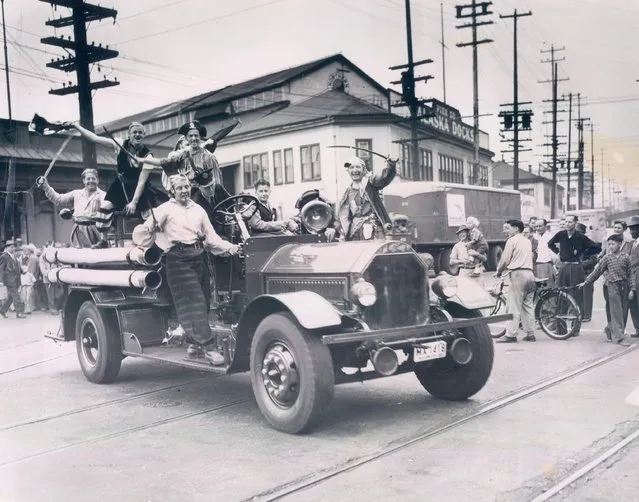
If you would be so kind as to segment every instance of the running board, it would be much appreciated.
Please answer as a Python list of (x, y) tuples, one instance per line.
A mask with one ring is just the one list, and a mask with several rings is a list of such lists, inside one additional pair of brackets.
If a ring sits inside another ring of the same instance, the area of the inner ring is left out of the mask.
[(122, 353), (126, 356), (141, 358), (197, 370), (220, 374), (227, 374), (230, 366), (213, 366), (202, 359), (191, 359), (187, 357), (186, 351), (186, 347), (173, 347), (155, 346), (153, 347), (146, 347), (140, 352), (132, 352), (124, 350)]

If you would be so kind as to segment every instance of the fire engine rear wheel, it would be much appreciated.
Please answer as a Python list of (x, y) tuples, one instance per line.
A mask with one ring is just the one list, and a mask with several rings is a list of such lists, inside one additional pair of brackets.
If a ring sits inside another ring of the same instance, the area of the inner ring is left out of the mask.
[(101, 314), (99, 310), (93, 302), (87, 301), (80, 306), (76, 320), (75, 334), (77, 353), (81, 368), (86, 378), (93, 383), (109, 383), (115, 380), (120, 370), (122, 358), (120, 338), (117, 333), (108, 329), (109, 323)]
[[(417, 365), (415, 373), (422, 386), (434, 397), (447, 400), (458, 401), (467, 399), (482, 389), (491, 374), (494, 356), (493, 340), (486, 324), (460, 329), (461, 336), (469, 340), (472, 352), (472, 358), (467, 365), (457, 365), (450, 356)], [(458, 312), (449, 309), (449, 313), (456, 318), (462, 318), (481, 317), (481, 313), (460, 308)]]
[(332, 399), (334, 388), (334, 369), (329, 349), (321, 341), (300, 326), (291, 314), (286, 312), (268, 315), (258, 326), (252, 341), (250, 359), (251, 383), (257, 403), (264, 417), (274, 428), (287, 433), (299, 433), (307, 431), (316, 424)]

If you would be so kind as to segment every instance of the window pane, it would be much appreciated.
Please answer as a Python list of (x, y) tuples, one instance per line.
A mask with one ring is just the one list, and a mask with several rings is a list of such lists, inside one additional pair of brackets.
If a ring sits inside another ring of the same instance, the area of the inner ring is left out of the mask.
[[(361, 159), (365, 161), (365, 164), (368, 169), (372, 169), (372, 156), (370, 152), (361, 150), (356, 150), (356, 155)], [(372, 150), (372, 139), (355, 139), (355, 145), (357, 149), (362, 148), (366, 150)]]
[(301, 164), (302, 180), (305, 181), (312, 179), (311, 164), (311, 156), (310, 147), (306, 146), (300, 147), (301, 157)]
[(293, 149), (285, 149), (284, 152), (285, 176), (285, 183), (294, 183), (294, 162)]
[(312, 174), (313, 178), (311, 179), (317, 180), (321, 179), (320, 153), (319, 145), (311, 145), (312, 169)]
[(274, 175), (273, 180), (276, 185), (284, 183), (283, 182), (282, 156), (282, 150), (278, 150), (273, 152), (273, 171)]
[(262, 155), (261, 153), (260, 167), (261, 165), (260, 178), (262, 179), (269, 180), (269, 170), (268, 155), (267, 153), (263, 153)]
[(244, 184), (244, 188), (248, 188), (253, 185), (252, 176), (252, 165), (250, 156), (245, 156), (243, 159), (243, 170)]

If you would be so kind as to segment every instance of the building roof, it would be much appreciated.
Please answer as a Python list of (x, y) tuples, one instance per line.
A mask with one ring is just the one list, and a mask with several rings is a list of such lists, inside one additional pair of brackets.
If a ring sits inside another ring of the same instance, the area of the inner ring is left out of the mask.
[(103, 125), (113, 132), (124, 129), (133, 121), (148, 122), (164, 117), (217, 105), (278, 87), (326, 65), (336, 62), (349, 65), (353, 71), (369, 82), (381, 92), (385, 93), (388, 91), (341, 54), (336, 54), (300, 65), (271, 73), (266, 75), (211, 91), (186, 99), (177, 101), (119, 119)]
[[(493, 175), (493, 179), (495, 182), (499, 182), (503, 184), (513, 184), (513, 166), (503, 161), (499, 161), (494, 163), (492, 167)], [(544, 177), (522, 169), (519, 169), (519, 180), (528, 182), (549, 181), (549, 179)]]
[(271, 112), (234, 130), (228, 138), (235, 136), (239, 137), (257, 131), (303, 123), (311, 122), (322, 119), (329, 119), (337, 117), (365, 117), (378, 116), (389, 119), (395, 117), (383, 109), (344, 92), (335, 90), (330, 90), (301, 102), (284, 108), (276, 108)]

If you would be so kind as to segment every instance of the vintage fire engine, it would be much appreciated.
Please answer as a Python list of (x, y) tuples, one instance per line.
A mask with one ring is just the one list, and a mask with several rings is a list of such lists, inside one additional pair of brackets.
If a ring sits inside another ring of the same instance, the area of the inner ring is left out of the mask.
[(412, 372), (431, 395), (446, 400), (465, 400), (479, 391), (489, 378), (493, 363), (493, 345), (487, 323), (502, 322), (511, 316), (482, 317), (479, 310), (493, 305), (490, 296), (472, 281), (444, 274), (435, 278), (430, 285), (426, 263), (407, 243), (390, 240), (328, 243), (320, 234), (332, 218), (331, 207), (318, 200), (305, 206), (300, 217), (309, 234), (248, 236), (244, 221), (246, 205), (258, 202), (253, 196), (233, 196), (216, 207), (215, 219), (241, 232), (228, 234), (244, 243), (243, 258), (211, 258), (217, 284), (212, 296), (212, 324), (219, 348), (225, 355), (226, 365), (217, 367), (186, 357), (186, 344), (167, 342), (167, 333), (175, 332), (176, 320), (169, 291), (162, 279), (162, 252), (161, 248), (47, 249), (45, 259), (57, 265), (49, 272), (49, 280), (67, 285), (68, 292), (62, 315), (60, 340), (75, 341), (80, 365), (88, 381), (105, 384), (116, 379), (124, 357), (138, 357), (223, 374), (249, 372), (255, 399), (265, 419), (276, 429), (290, 433), (305, 432), (315, 425), (333, 398), (334, 385)]

